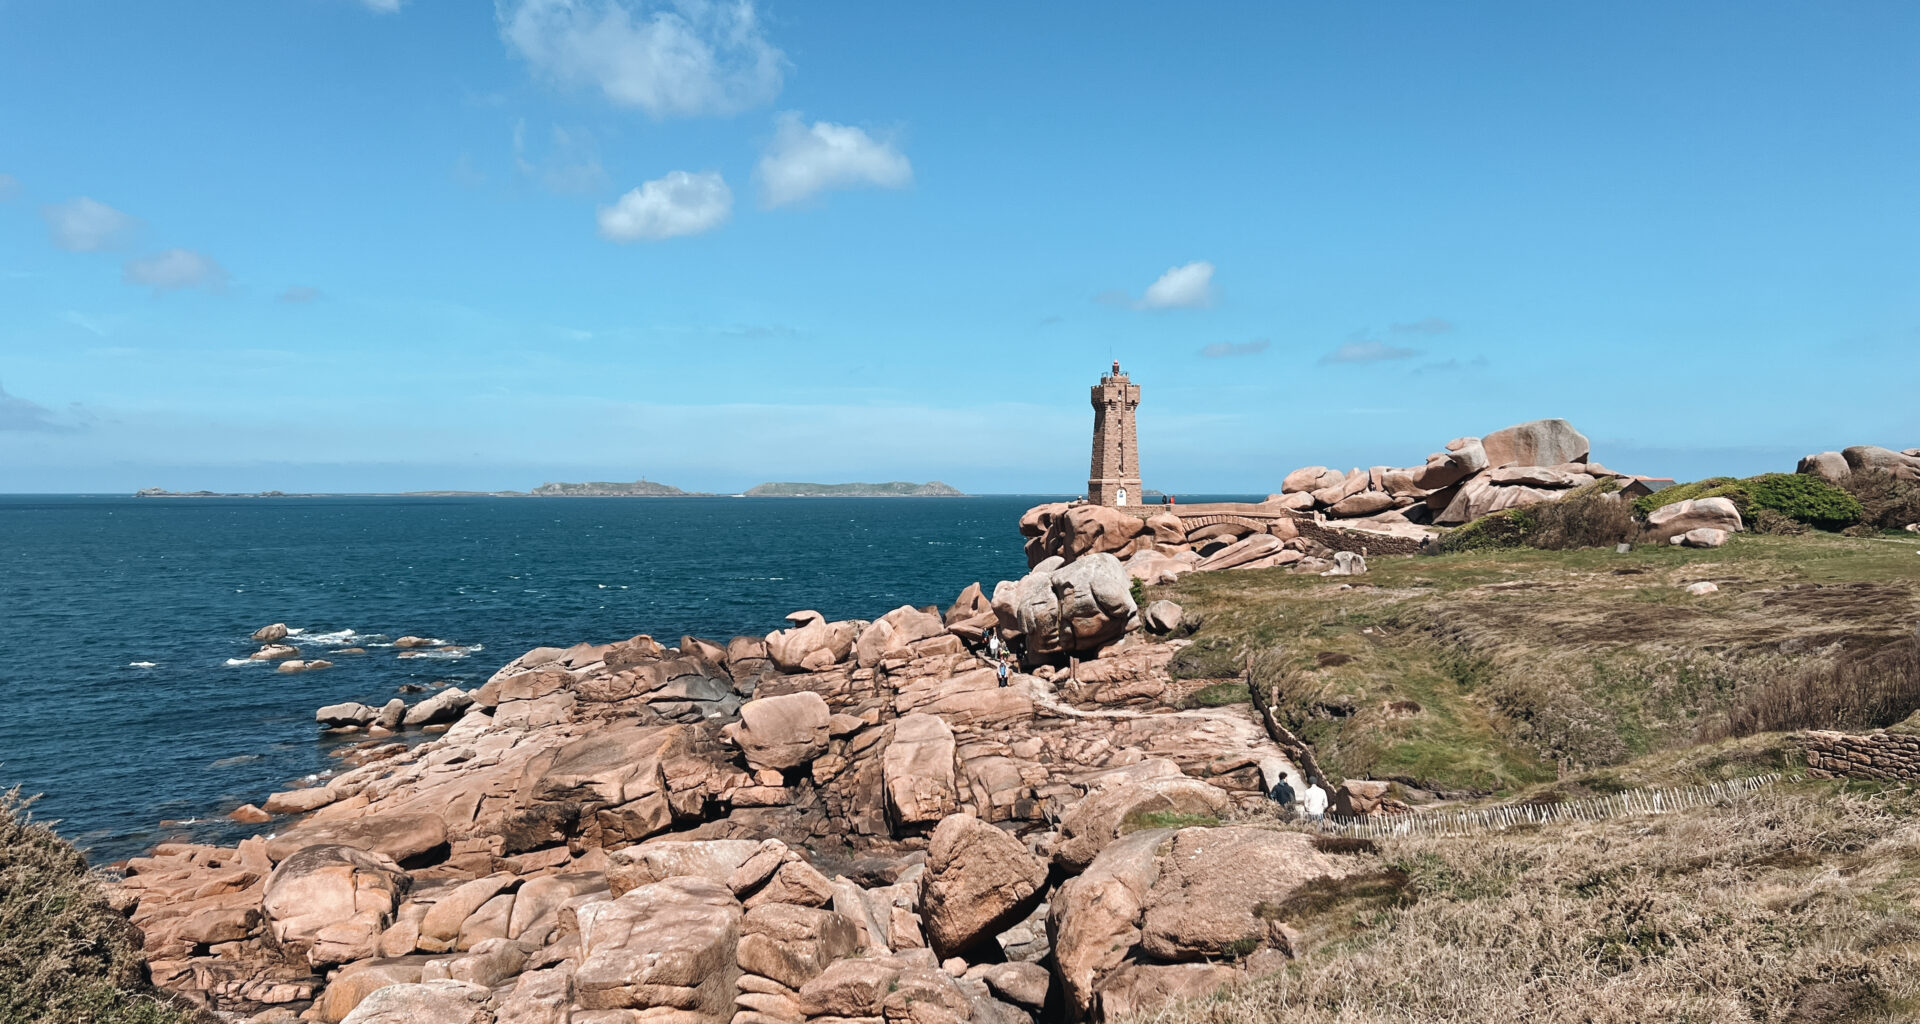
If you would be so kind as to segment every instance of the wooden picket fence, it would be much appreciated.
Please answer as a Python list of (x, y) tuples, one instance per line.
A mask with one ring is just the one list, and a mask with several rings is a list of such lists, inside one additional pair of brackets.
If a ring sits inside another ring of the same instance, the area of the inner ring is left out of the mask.
[(1328, 814), (1323, 823), (1324, 830), (1358, 838), (1458, 835), (1522, 825), (1604, 820), (1625, 815), (1671, 813), (1720, 804), (1736, 797), (1773, 786), (1786, 778), (1777, 772), (1698, 786), (1663, 788), (1652, 787), (1552, 804), (1517, 804), (1471, 809), (1350, 817)]

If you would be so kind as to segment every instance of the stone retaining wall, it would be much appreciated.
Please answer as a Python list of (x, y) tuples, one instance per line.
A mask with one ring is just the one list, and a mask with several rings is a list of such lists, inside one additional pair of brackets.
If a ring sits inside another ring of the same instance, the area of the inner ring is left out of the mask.
[(1342, 528), (1332, 524), (1300, 517), (1296, 522), (1300, 536), (1314, 540), (1336, 551), (1350, 551), (1370, 557), (1389, 555), (1416, 555), (1422, 548), (1422, 540), (1416, 538), (1356, 529)]
[(1809, 731), (1799, 735), (1809, 768), (1809, 774), (1822, 777), (1846, 777), (1891, 780), (1920, 780), (1920, 735), (1877, 731), (1858, 734), (1824, 731)]

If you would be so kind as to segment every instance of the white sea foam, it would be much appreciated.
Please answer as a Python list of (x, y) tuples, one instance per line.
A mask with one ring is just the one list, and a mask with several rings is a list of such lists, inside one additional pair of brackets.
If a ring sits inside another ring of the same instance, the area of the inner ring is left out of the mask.
[(232, 667), (251, 665), (268, 665), (272, 663), (265, 660), (257, 660), (250, 658), (231, 658), (226, 660), (225, 665)]
[(149, 661), (135, 661), (129, 663), (127, 667), (138, 668), (151, 668), (156, 667), (156, 663)]
[(484, 649), (484, 645), (474, 644), (475, 645), (455, 646), (442, 648), (416, 649), (405, 652), (402, 656), (411, 659), (456, 660), (467, 657), (470, 653)]
[(306, 629), (305, 627), (289, 627), (286, 632), (290, 636), (297, 636), (305, 633)]
[(346, 646), (362, 635), (349, 628), (331, 632), (319, 633), (302, 637), (302, 642), (309, 644), (339, 646)]

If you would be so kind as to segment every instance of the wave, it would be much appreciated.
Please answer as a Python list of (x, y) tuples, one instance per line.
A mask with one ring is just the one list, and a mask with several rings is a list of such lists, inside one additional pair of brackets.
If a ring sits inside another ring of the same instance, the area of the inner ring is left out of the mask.
[(257, 660), (250, 658), (230, 658), (225, 661), (226, 666), (235, 667), (249, 665), (270, 665), (274, 663), (266, 660)]
[(474, 644), (439, 648), (415, 649), (404, 651), (398, 656), (401, 658), (412, 659), (455, 660), (465, 658), (471, 653), (485, 649), (483, 644)]
[(302, 643), (329, 646), (346, 646), (352, 643), (355, 639), (367, 636), (367, 634), (360, 634), (349, 628), (330, 632), (318, 633), (301, 637)]
[(127, 667), (134, 668), (152, 668), (157, 667), (157, 663), (149, 661), (135, 661), (128, 663)]

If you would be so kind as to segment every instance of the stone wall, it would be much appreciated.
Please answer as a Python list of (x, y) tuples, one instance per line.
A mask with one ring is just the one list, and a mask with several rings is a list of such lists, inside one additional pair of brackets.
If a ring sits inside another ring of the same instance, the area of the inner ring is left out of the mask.
[(1820, 777), (1843, 777), (1891, 780), (1920, 780), (1920, 734), (1893, 733), (1877, 730), (1869, 733), (1846, 733), (1827, 731), (1809, 731), (1799, 735), (1811, 774)]
[(1419, 536), (1342, 528), (1307, 518), (1300, 518), (1295, 521), (1300, 536), (1316, 541), (1336, 551), (1349, 551), (1369, 556), (1418, 554), (1426, 541), (1425, 534)]

